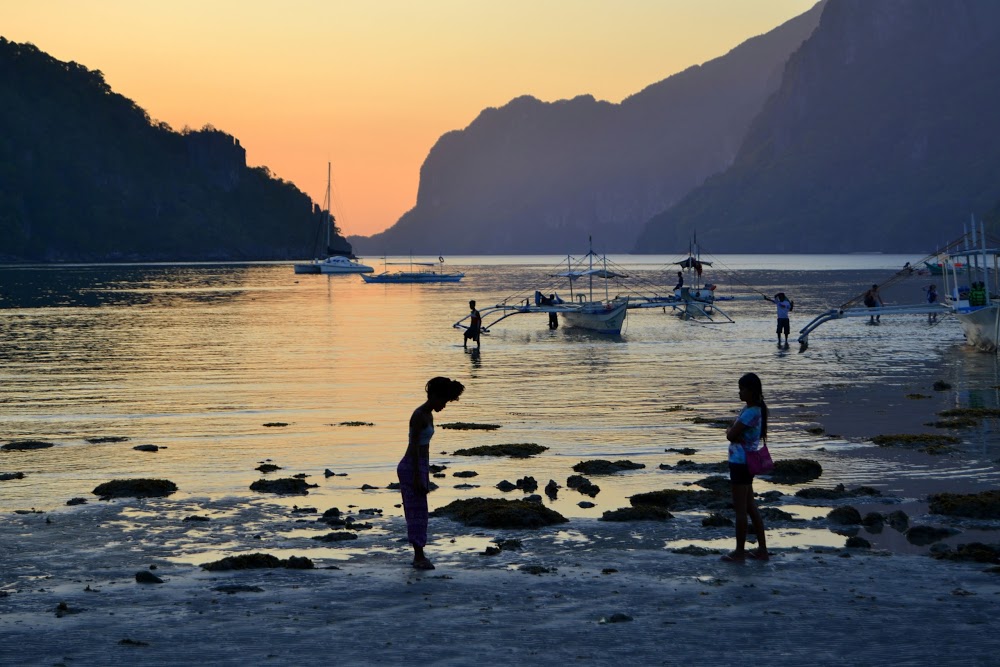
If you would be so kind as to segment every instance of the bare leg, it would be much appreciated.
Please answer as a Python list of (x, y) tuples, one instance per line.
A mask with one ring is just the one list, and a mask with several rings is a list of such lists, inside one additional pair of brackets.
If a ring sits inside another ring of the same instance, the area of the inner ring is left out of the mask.
[[(757, 540), (757, 549), (753, 557), (757, 560), (766, 560), (768, 556), (766, 541), (764, 524), (758, 508), (753, 496), (752, 484), (745, 486), (745, 500), (746, 510), (753, 523)], [(739, 524), (737, 524), (737, 530), (739, 530)], [(739, 535), (737, 539), (739, 545)]]
[(744, 560), (746, 555), (745, 546), (748, 526), (747, 505), (747, 500), (751, 486), (743, 484), (732, 484), (732, 493), (733, 505), (736, 515), (736, 549), (723, 559), (725, 560), (736, 561), (740, 561)]

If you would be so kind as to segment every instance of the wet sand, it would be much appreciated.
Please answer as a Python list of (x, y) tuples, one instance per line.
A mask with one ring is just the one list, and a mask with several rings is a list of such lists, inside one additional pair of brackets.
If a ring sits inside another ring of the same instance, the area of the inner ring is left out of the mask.
[[(438, 569), (422, 573), (411, 569), (401, 518), (357, 515), (373, 525), (354, 541), (327, 545), (308, 539), (330, 530), (282, 500), (245, 498), (173, 501), (169, 499), (98, 501), (49, 513), (6, 514), (0, 524), (0, 664), (51, 665), (277, 665), (315, 662), (345, 664), (425, 664), (516, 663), (854, 665), (995, 664), (1000, 639), (994, 631), (1000, 579), (987, 565), (933, 560), (924, 550), (846, 549), (846, 536), (831, 532), (830, 547), (782, 548), (780, 539), (772, 540), (772, 561), (730, 564), (719, 561), (720, 552), (676, 553), (669, 548), (707, 540), (731, 546), (731, 528), (703, 528), (697, 515), (666, 522), (615, 523), (584, 519), (541, 530), (481, 530), (432, 517), (430, 553)], [(928, 399), (907, 399), (908, 387), (895, 387), (893, 393), (824, 389), (822, 403), (806, 396), (790, 410), (813, 410), (826, 431), (857, 439), (860, 445), (836, 456), (911, 457), (927, 463), (925, 454), (860, 446), (861, 439), (880, 432), (922, 432), (924, 420), (950, 400), (943, 393)], [(915, 522), (926, 523), (925, 490), (978, 491), (962, 481), (928, 476), (883, 481), (911, 502), (853, 499), (842, 504), (905, 507)], [(318, 569), (208, 572), (198, 565), (229, 554), (254, 552), (311, 557)], [(998, 522), (957, 521), (958, 541), (996, 541)], [(481, 553), (496, 538), (520, 538), (523, 548), (488, 557)], [(138, 584), (134, 575), (151, 567), (163, 584)], [(232, 594), (217, 587), (248, 586)], [(787, 497), (768, 504), (777, 507), (793, 502)], [(831, 486), (823, 477), (806, 486)], [(210, 521), (183, 521), (194, 514)], [(796, 524), (774, 527), (795, 532)]]

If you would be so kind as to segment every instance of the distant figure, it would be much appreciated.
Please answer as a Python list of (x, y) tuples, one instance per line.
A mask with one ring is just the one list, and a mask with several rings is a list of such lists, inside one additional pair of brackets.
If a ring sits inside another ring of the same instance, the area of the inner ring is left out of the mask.
[(788, 336), (790, 332), (790, 319), (789, 314), (793, 310), (794, 306), (793, 302), (787, 298), (783, 292), (778, 292), (773, 299), (765, 298), (775, 304), (777, 308), (777, 327), (776, 329), (778, 346), (782, 345), (781, 337), (783, 332), (785, 337), (784, 346), (788, 348)]
[[(865, 306), (869, 308), (874, 308), (885, 305), (880, 295), (877, 284), (873, 284), (871, 288), (864, 293), (863, 300)], [(880, 314), (878, 315), (870, 316), (869, 324), (875, 324), (880, 323)]]
[(684, 279), (682, 271), (677, 271), (677, 283), (674, 288), (674, 290), (678, 290), (682, 288), (684, 284)]
[[(752, 485), (753, 478), (747, 464), (746, 451), (756, 451), (767, 438), (768, 409), (764, 401), (761, 381), (755, 373), (747, 373), (738, 380), (739, 398), (746, 403), (735, 422), (727, 429), (726, 436), (730, 443), (728, 458), (731, 482), (733, 506), (736, 513), (736, 550), (722, 557), (723, 562), (742, 562), (748, 557), (755, 560), (769, 560), (762, 517), (754, 500)], [(747, 553), (745, 546), (748, 529), (748, 515), (753, 522), (757, 539), (757, 550)]]
[[(555, 312), (549, 312), (549, 328), (554, 330), (558, 328), (558, 314)], [(556, 297), (554, 293), (549, 295), (548, 300), (548, 305), (556, 305)]]
[(469, 326), (464, 333), (463, 348), (467, 348), (467, 344), (470, 339), (475, 341), (477, 349), (480, 347), (480, 337), (482, 321), (481, 315), (477, 309), (475, 300), (470, 300), (469, 305), (471, 311), (470, 316), (470, 322)]
[[(925, 288), (927, 302), (930, 306), (936, 304), (938, 300), (938, 294), (936, 289), (936, 285), (932, 284)], [(932, 324), (937, 322), (937, 313), (928, 313), (928, 323)]]
[(434, 432), (433, 413), (443, 410), (450, 401), (457, 401), (464, 390), (464, 384), (441, 376), (432, 378), (425, 386), (427, 400), (412, 413), (409, 423), (408, 445), (404, 456), (397, 466), (397, 471), (407, 527), (407, 537), (414, 550), (413, 568), (431, 571), (435, 567), (423, 553), (427, 542), (428, 512), (427, 496), (429, 489), (429, 445)]

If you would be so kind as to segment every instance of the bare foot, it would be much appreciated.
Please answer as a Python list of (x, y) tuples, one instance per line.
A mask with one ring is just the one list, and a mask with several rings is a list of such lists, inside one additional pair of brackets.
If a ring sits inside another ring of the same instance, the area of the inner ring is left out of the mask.
[(426, 558), (421, 558), (413, 561), (412, 566), (414, 569), (423, 570), (432, 570), (436, 567)]
[(766, 550), (759, 550), (752, 552), (748, 553), (747, 556), (752, 559), (758, 561), (768, 561), (770, 556)]
[(725, 562), (737, 563), (741, 563), (745, 561), (746, 552), (738, 552), (734, 551), (730, 553), (721, 557), (721, 560)]

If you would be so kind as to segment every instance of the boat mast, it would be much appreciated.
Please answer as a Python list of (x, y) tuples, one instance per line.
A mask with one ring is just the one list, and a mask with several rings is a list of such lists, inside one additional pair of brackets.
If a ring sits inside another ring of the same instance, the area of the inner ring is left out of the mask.
[(588, 277), (589, 293), (588, 297), (589, 301), (593, 301), (593, 272), (592, 274), (593, 265), (592, 236), (588, 236), (588, 250), (589, 270)]
[(331, 239), (331, 230), (333, 225), (332, 216), (330, 211), (332, 202), (331, 201), (331, 163), (328, 161), (328, 174), (327, 185), (324, 202), (325, 206), (326, 246), (325, 245), (324, 255), (329, 254)]

